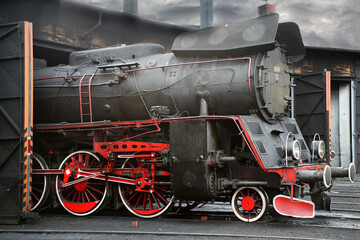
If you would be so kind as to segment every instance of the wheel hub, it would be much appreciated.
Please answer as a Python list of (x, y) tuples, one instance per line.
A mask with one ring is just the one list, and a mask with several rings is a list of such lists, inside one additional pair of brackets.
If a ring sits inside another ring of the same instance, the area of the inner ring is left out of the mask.
[(87, 181), (85, 181), (78, 183), (74, 184), (74, 188), (78, 191), (81, 192), (85, 190), (87, 186)]
[(254, 199), (252, 197), (248, 196), (247, 196), (243, 198), (241, 202), (241, 206), (242, 206), (244, 210), (249, 211), (253, 209), (254, 209), (255, 203)]
[(145, 190), (146, 186), (150, 186), (151, 185), (149, 179), (150, 181), (150, 177), (149, 170), (143, 167), (139, 167), (134, 170), (134, 175), (136, 179), (136, 186), (139, 192), (140, 191)]

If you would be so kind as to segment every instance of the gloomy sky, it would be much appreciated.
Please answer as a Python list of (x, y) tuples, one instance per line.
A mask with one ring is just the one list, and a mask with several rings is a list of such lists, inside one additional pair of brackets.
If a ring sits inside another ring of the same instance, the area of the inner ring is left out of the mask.
[[(268, 2), (276, 4), (276, 9), (280, 16), (280, 22), (285, 22), (289, 21), (296, 22), (300, 27), (305, 45), (309, 46), (342, 48), (360, 50), (360, 0), (271, 0)], [(199, 25), (200, 19), (200, 13), (199, 0), (138, 0), (138, 14), (142, 17), (164, 22), (180, 25)], [(258, 0), (214, 0), (214, 25), (222, 25), (233, 21), (249, 19), (257, 17), (257, 7), (265, 2)], [(123, 7), (123, 0), (75, 0), (77, 1), (115, 10), (122, 11)]]

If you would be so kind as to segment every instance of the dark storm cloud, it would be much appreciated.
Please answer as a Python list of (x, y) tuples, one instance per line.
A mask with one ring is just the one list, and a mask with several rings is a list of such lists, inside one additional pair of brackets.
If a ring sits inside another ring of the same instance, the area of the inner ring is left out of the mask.
[(199, 25), (199, 18), (200, 10), (199, 1), (187, 0), (180, 1), (178, 0), (152, 0), (142, 1), (138, 1), (139, 9), (139, 15), (146, 18), (150, 18), (159, 21), (180, 25)]
[(233, 3), (225, 1), (219, 2), (215, 1), (214, 6), (214, 25), (220, 25), (235, 21), (238, 21), (253, 18), (257, 15), (257, 8), (251, 8), (251, 4), (247, 3), (247, 4), (236, 5)]
[(166, 9), (160, 10), (145, 17), (150, 18), (160, 21), (164, 21), (180, 25), (198, 25), (199, 21), (198, 17), (200, 13), (200, 7), (198, 6), (178, 6), (178, 7), (170, 9)]
[[(273, 0), (269, 3), (275, 2), (277, 12), (279, 13), (281, 22), (286, 22), (290, 21), (298, 24), (302, 33), (305, 45), (312, 46), (342, 48), (347, 48), (360, 50), (360, 5), (358, 0)], [(138, 0), (139, 14), (142, 17), (148, 18), (164, 22), (181, 25), (199, 25), (200, 17), (199, 0)], [(253, 18), (257, 17), (257, 7), (265, 2), (258, 0), (236, 0), (228, 1), (214, 0), (214, 15), (213, 19), (214, 25), (223, 25), (230, 22)], [(122, 11), (122, 0), (76, 0), (83, 2), (90, 2), (106, 8)]]
[(346, 0), (340, 1), (324, 0), (322, 1), (278, 1), (277, 6), (277, 10), (279, 13), (282, 21), (292, 21), (298, 24), (302, 33), (305, 45), (311, 46), (328, 47), (341, 48), (360, 49), (360, 45), (359, 41), (360, 35), (359, 23), (360, 17), (360, 8), (357, 0)]

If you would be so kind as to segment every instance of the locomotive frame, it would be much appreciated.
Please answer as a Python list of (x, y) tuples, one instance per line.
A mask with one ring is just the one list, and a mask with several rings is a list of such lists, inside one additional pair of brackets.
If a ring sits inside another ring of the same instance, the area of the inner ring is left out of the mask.
[[(314, 217), (314, 204), (297, 198), (300, 190), (307, 186), (298, 180), (311, 182), (312, 192), (318, 208), (324, 208), (324, 195), (323, 190), (329, 188), (331, 184), (331, 174), (330, 167), (325, 163), (297, 166), (293, 164), (276, 169), (265, 169), (260, 158), (258, 149), (251, 132), (246, 129), (245, 125), (253, 123), (256, 116), (199, 116), (190, 117), (121, 122), (102, 122), (92, 123), (39, 125), (34, 128), (37, 133), (45, 133), (82, 132), (93, 133), (93, 151), (75, 151), (65, 158), (58, 170), (50, 169), (43, 163), (40, 168), (33, 167), (33, 173), (34, 179), (44, 179), (44, 183), (41, 197), (34, 197), (40, 201), (33, 203), (33, 210), (40, 209), (42, 202), (48, 194), (49, 188), (45, 182), (49, 181), (48, 176), (52, 174), (56, 175), (55, 185), (58, 198), (62, 206), (69, 212), (78, 216), (86, 216), (101, 208), (108, 200), (109, 184), (118, 184), (118, 192), (123, 203), (130, 212), (139, 217), (146, 218), (157, 217), (169, 210), (175, 199), (202, 201), (230, 201), (237, 217), (244, 222), (254, 222), (261, 218), (267, 211), (272, 200), (277, 211), (284, 215), (300, 217)], [(180, 169), (185, 164), (177, 164), (178, 158), (169, 156), (169, 143), (135, 141), (134, 138), (143, 137), (159, 134), (170, 125), (175, 124), (177, 130), (182, 125), (187, 127), (195, 122), (194, 129), (198, 128), (199, 124), (203, 126), (210, 122), (225, 122), (238, 130), (237, 134), (243, 139), (247, 150), (237, 153), (248, 159), (239, 166), (235, 167), (236, 157), (226, 156), (221, 152), (217, 152), (205, 159), (199, 155), (195, 162), (185, 163), (188, 167), (185, 172)], [(107, 141), (103, 131), (127, 131), (130, 129), (142, 132), (132, 137), (115, 141)], [(354, 168), (345, 169), (331, 168), (339, 176), (349, 175), (352, 181), (354, 176)], [(220, 172), (232, 165), (233, 173), (231, 178)], [(203, 172), (193, 174), (189, 169), (198, 169), (201, 165)], [(294, 202), (302, 212), (293, 212)], [(279, 195), (281, 187), (290, 200), (284, 196)], [(35, 160), (41, 163), (45, 161), (36, 155)], [(196, 192), (188, 192), (197, 185)], [(217, 169), (218, 174), (208, 169)], [(199, 176), (203, 176), (204, 180), (197, 180)], [(260, 129), (255, 129), (255, 133), (259, 134)], [(176, 177), (183, 176), (182, 179), (176, 179), (172, 174)], [(256, 156), (252, 161), (250, 156)], [(281, 203), (275, 205), (276, 200)], [(174, 189), (170, 190), (171, 184)]]

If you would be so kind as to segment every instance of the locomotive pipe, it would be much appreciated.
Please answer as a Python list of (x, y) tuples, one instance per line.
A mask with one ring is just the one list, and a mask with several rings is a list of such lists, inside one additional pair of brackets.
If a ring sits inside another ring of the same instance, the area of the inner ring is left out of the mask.
[(266, 181), (235, 181), (235, 185), (238, 187), (247, 186), (267, 186), (270, 184)]
[(323, 171), (309, 170), (300, 170), (296, 171), (296, 175), (297, 181), (302, 182), (314, 182), (323, 181), (324, 184), (326, 188), (330, 187), (331, 186), (332, 174), (332, 169), (327, 165), (325, 167)]
[(350, 163), (350, 164), (348, 168), (342, 167), (333, 167), (331, 168), (332, 176), (333, 178), (342, 177), (348, 177), (350, 181), (351, 182), (353, 183), (355, 179), (355, 172), (356, 172), (354, 163)]
[(269, 186), (269, 182), (265, 181), (249, 181), (235, 180), (225, 179), (222, 181), (222, 185), (225, 187), (232, 187), (236, 186), (238, 188), (244, 186), (262, 186), (264, 187)]
[(201, 116), (205, 116), (209, 114), (208, 103), (207, 101), (209, 98), (210, 93), (207, 91), (200, 91), (196, 92), (196, 97), (200, 99), (200, 108), (199, 115)]
[[(209, 121), (206, 122), (207, 136), (207, 153), (210, 154), (210, 152), (216, 151), (218, 146), (217, 139), (217, 135), (215, 122)], [(210, 94), (207, 90), (203, 92), (197, 92), (196, 95), (201, 98), (200, 99), (200, 108), (199, 115), (201, 116), (205, 116), (209, 114), (208, 103), (206, 99), (208, 98)]]
[(233, 156), (222, 156), (224, 157), (220, 157), (219, 160), (221, 162), (231, 162), (236, 161), (236, 158)]

